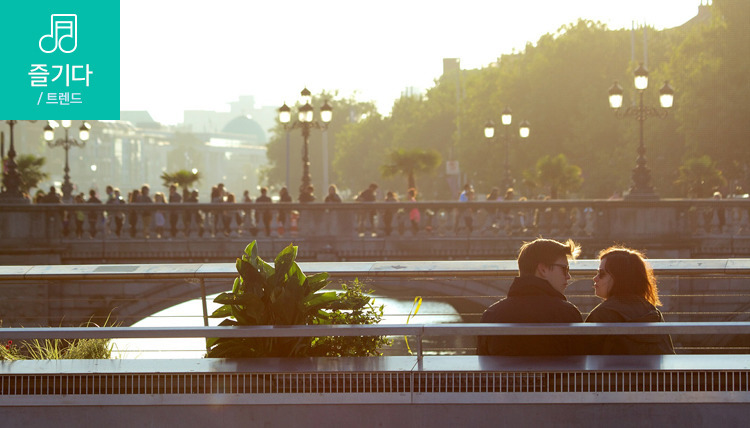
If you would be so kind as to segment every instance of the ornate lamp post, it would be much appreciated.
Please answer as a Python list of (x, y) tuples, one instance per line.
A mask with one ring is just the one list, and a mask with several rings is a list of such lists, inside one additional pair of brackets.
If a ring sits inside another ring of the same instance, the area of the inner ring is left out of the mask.
[[(15, 161), (16, 153), (14, 145), (14, 126), (20, 121), (16, 120), (5, 120), (10, 129), (10, 144), (8, 154), (8, 161), (5, 165), (3, 180), (4, 189), (0, 195), (0, 202), (7, 203), (29, 203), (28, 199), (26, 199), (20, 189), (21, 179), (20, 175), (17, 170), (17, 165)], [(36, 122), (34, 119), (28, 122)]]
[(288, 190), (290, 183), (290, 131), (287, 126), (287, 124), (291, 118), (291, 108), (284, 103), (282, 107), (278, 109), (280, 121), (284, 124), (286, 138), (286, 165), (285, 184)]
[[(511, 139), (510, 128), (512, 121), (512, 113), (510, 108), (506, 107), (501, 114), (501, 122), (505, 129), (504, 144), (505, 142), (505, 159), (504, 163), (505, 175), (503, 182), (505, 189), (513, 187), (514, 180), (511, 174), (509, 166), (509, 144)], [(488, 141), (493, 141), (495, 134), (495, 127), (494, 123), (489, 119), (485, 125), (484, 134)], [(530, 133), (530, 125), (527, 120), (523, 120), (519, 126), (519, 136), (522, 138), (527, 138)]]
[(636, 166), (632, 171), (632, 185), (628, 198), (653, 199), (659, 198), (650, 183), (650, 170), (646, 165), (647, 161), (645, 156), (646, 150), (644, 144), (644, 122), (649, 117), (665, 118), (668, 114), (667, 109), (672, 108), (674, 97), (674, 91), (666, 80), (660, 91), (660, 109), (644, 105), (643, 99), (645, 90), (648, 86), (648, 71), (642, 62), (634, 72), (634, 85), (638, 92), (639, 103), (626, 108), (622, 108), (623, 100), (623, 89), (616, 81), (609, 90), (609, 103), (618, 118), (633, 117), (639, 122), (639, 146), (637, 150), (638, 156), (636, 162)]
[(73, 186), (70, 181), (69, 170), (69, 158), (68, 153), (70, 148), (74, 146), (81, 147), (85, 147), (85, 142), (89, 139), (91, 126), (84, 121), (79, 129), (79, 140), (69, 138), (68, 131), (71, 126), (71, 120), (62, 120), (60, 123), (64, 130), (65, 134), (64, 138), (54, 140), (54, 129), (50, 121), (44, 129), (44, 137), (50, 148), (62, 146), (65, 151), (64, 181), (62, 185), (63, 203), (71, 203)]
[[(291, 119), (291, 109), (285, 103), (279, 110), (279, 120), (287, 130), (297, 128), (301, 128), (304, 143), (302, 160), (303, 164), (303, 169), (302, 182), (300, 188), (300, 193), (304, 192), (311, 183), (309, 155), (309, 142), (310, 130), (314, 128), (326, 130), (332, 118), (332, 108), (326, 100), (320, 110), (320, 122), (313, 120), (314, 109), (311, 104), (312, 99), (311, 92), (305, 87), (301, 92), (301, 102), (302, 106), (298, 108), (298, 119), (290, 125)], [(287, 181), (288, 183), (289, 157), (288, 133), (287, 135)]]

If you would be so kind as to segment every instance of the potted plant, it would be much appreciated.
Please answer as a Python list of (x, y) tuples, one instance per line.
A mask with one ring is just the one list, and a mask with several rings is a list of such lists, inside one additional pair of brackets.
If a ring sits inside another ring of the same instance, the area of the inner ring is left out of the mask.
[[(219, 325), (226, 326), (279, 325), (368, 324), (377, 324), (382, 318), (384, 306), (374, 307), (372, 298), (367, 295), (360, 282), (356, 280), (342, 286), (342, 291), (321, 291), (330, 283), (327, 272), (307, 276), (296, 263), (297, 247), (290, 244), (277, 255), (273, 266), (258, 256), (257, 242), (253, 241), (246, 248), (242, 257), (237, 259), (236, 265), (239, 275), (235, 280), (231, 291), (222, 293), (213, 300), (221, 306), (210, 316), (214, 318), (225, 318)], [(380, 355), (379, 348), (391, 343), (383, 336), (367, 337), (233, 338), (207, 338), (207, 357), (231, 358), (236, 357), (297, 357), (320, 356), (361, 356)]]

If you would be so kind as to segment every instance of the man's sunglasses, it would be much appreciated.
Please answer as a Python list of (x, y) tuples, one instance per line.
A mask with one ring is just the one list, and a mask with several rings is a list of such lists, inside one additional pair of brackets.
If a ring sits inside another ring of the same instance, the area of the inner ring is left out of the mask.
[(556, 266), (561, 267), (562, 270), (565, 275), (569, 274), (570, 270), (570, 269), (569, 265), (557, 264), (554, 263), (550, 265), (552, 266)]

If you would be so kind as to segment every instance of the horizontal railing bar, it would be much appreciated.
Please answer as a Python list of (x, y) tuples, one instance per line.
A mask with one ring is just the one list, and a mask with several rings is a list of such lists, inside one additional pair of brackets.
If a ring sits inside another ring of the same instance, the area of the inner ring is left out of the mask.
[[(223, 279), (237, 277), (235, 263), (181, 263), (179, 264), (150, 264), (130, 265), (124, 264), (102, 265), (58, 265), (0, 266), (0, 281), (38, 280), (161, 279)], [(463, 260), (459, 261), (386, 261), (364, 262), (299, 262), (301, 269), (308, 273), (328, 272), (331, 277), (421, 277), (488, 276), (509, 277), (517, 275), (517, 264), (515, 260)], [(733, 259), (654, 259), (648, 260), (657, 276), (684, 275), (750, 275), (750, 259)], [(582, 259), (570, 262), (571, 275), (594, 275), (599, 265), (599, 260)]]
[(665, 322), (661, 323), (591, 323), (569, 324), (531, 324), (479, 323), (431, 324), (345, 325), (287, 326), (220, 326), (198, 327), (100, 327), (0, 328), (0, 340), (41, 339), (103, 339), (126, 338), (203, 338), (208, 337), (231, 338), (266, 337), (299, 337), (366, 336), (382, 335), (391, 336), (442, 336), (455, 335), (462, 336), (495, 335), (501, 336), (516, 335), (593, 335), (616, 334), (638, 335), (653, 334), (750, 334), (750, 322)]

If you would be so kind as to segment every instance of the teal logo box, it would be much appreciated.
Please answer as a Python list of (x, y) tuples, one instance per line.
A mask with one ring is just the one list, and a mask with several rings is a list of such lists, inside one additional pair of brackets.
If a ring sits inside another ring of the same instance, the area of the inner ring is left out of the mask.
[(4, 23), (0, 28), (0, 38), (3, 42), (3, 65), (0, 69), (0, 117), (4, 120), (45, 120), (54, 119), (87, 120), (119, 120), (120, 105), (120, 5), (118, 0), (91, 1), (51, 0), (36, 0), (32, 2), (15, 1), (3, 6)]

